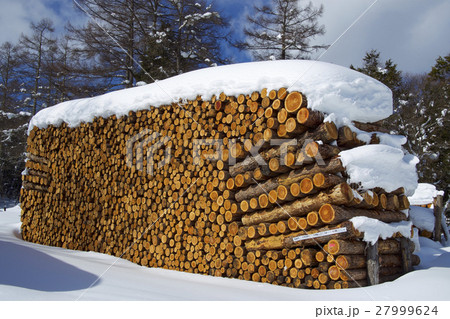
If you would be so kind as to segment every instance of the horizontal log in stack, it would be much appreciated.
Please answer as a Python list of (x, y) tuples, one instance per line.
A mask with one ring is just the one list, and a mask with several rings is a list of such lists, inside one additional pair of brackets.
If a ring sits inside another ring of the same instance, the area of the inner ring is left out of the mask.
[[(363, 145), (349, 127), (336, 128), (333, 122), (324, 122), (324, 114), (308, 108), (306, 97), (299, 92), (288, 92), (282, 88), (277, 90), (254, 92), (248, 95), (228, 96), (223, 93), (208, 100), (201, 99), (134, 112), (122, 117), (96, 118), (73, 129), (64, 123), (57, 127), (33, 128), (28, 137), (27, 174), (23, 176), (22, 203), (22, 235), (25, 240), (42, 244), (111, 254), (145, 266), (154, 267), (276, 284), (284, 286), (321, 289), (357, 287), (372, 284), (366, 243), (349, 220), (356, 216), (365, 216), (389, 223), (406, 220), (406, 215), (399, 211), (409, 207), (403, 188), (389, 193), (380, 188), (358, 193), (356, 186), (346, 184), (347, 174), (338, 156), (340, 151)], [(376, 248), (379, 282), (395, 279), (420, 261), (411, 253), (413, 246), (398, 235), (379, 242)], [(379, 126), (355, 123), (358, 128), (372, 132), (371, 144), (380, 142), (375, 130), (382, 131)]]

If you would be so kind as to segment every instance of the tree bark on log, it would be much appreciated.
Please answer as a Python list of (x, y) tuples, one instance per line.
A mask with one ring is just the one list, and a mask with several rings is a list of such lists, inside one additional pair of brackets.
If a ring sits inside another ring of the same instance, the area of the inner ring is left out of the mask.
[(313, 180), (314, 186), (320, 189), (326, 189), (330, 187), (332, 187), (345, 181), (344, 180), (343, 178), (334, 174), (328, 174), (318, 173), (314, 175)]
[[(368, 278), (367, 276), (368, 274), (367, 270), (363, 268), (358, 268), (360, 269), (349, 269), (345, 271), (341, 271), (340, 274), (340, 279), (344, 281), (364, 280)], [(402, 268), (400, 267), (380, 267), (379, 272), (379, 276), (389, 276), (402, 273)]]
[[(339, 268), (344, 269), (349, 269), (364, 268), (367, 264), (365, 255), (340, 255), (336, 257), (336, 264)], [(402, 267), (402, 259), (401, 255), (397, 254), (380, 254), (379, 259), (380, 267)], [(416, 255), (411, 255), (412, 263), (414, 265), (418, 265), (420, 262), (420, 258)]]
[(443, 197), (442, 195), (438, 195), (434, 200), (434, 209), (433, 211), (435, 219), (434, 231), (433, 234), (434, 240), (439, 242), (441, 241), (442, 233), (442, 217), (443, 201)]
[(311, 178), (314, 174), (321, 173), (335, 173), (345, 171), (339, 158), (334, 158), (325, 162), (325, 165), (320, 165), (317, 163), (306, 166), (303, 168), (292, 171), (266, 181), (257, 185), (253, 185), (245, 189), (238, 191), (235, 195), (235, 200), (240, 201), (259, 196), (260, 194), (268, 192), (275, 189), (280, 185), (288, 186), (293, 183), (300, 182), (303, 178), (307, 177)]
[[(332, 239), (328, 243), (328, 252), (333, 255), (338, 255), (345, 254), (343, 255), (352, 254), (364, 254), (367, 247), (367, 243), (363, 241), (339, 240)], [(388, 239), (384, 240), (378, 240), (378, 254), (396, 254), (400, 253), (400, 244), (398, 240), (394, 239)], [(414, 247), (410, 247), (410, 251), (414, 251)], [(413, 244), (412, 242), (409, 244)]]
[[(259, 250), (277, 250), (279, 249), (314, 245), (326, 243), (332, 239), (344, 239), (355, 238), (359, 236), (359, 233), (355, 230), (350, 222), (347, 222), (335, 227), (326, 227), (305, 232), (304, 231), (283, 235), (265, 237), (255, 240), (247, 241), (245, 244), (246, 249), (250, 251)], [(313, 235), (322, 232), (342, 228), (346, 226), (346, 232), (317, 237), (315, 238), (307, 238), (296, 241), (296, 237), (306, 235)]]
[[(368, 281), (370, 285), (375, 285), (379, 283), (380, 272), (379, 271), (380, 267), (380, 263), (378, 255), (378, 241), (374, 244), (369, 243), (367, 250), (367, 273)], [(342, 267), (340, 263), (338, 264), (338, 260), (340, 256), (336, 259), (338, 266), (338, 267)], [(348, 269), (352, 267), (347, 267), (344, 269)], [(339, 260), (339, 262), (343, 262), (344, 261)], [(359, 267), (355, 267), (353, 268), (357, 268)], [(348, 260), (345, 261), (348, 262)]]
[(282, 207), (277, 207), (271, 210), (267, 210), (255, 213), (251, 215), (246, 215), (241, 218), (244, 225), (252, 225), (267, 222), (273, 222), (288, 218), (293, 216), (298, 217), (306, 215), (309, 211), (317, 210), (325, 203), (332, 203), (338, 205), (348, 204), (353, 198), (353, 193), (349, 186), (345, 183), (343, 183), (336, 186), (332, 189), (326, 192), (322, 192), (314, 196), (303, 198), (285, 205)]
[(384, 127), (383, 128), (383, 124), (378, 122), (370, 123), (366, 123), (355, 121), (353, 121), (353, 125), (357, 128), (363, 131), (370, 132), (380, 132), (389, 134), (390, 132), (390, 130)]
[(271, 158), (280, 157), (280, 153), (283, 148), (289, 151), (295, 151), (302, 147), (306, 141), (322, 140), (325, 144), (337, 139), (337, 130), (335, 124), (331, 122), (322, 123), (315, 131), (304, 133), (302, 137), (297, 139), (293, 142), (289, 141), (284, 144), (277, 147), (273, 147), (254, 156), (249, 157), (229, 168), (230, 174), (233, 177), (239, 174), (245, 173), (246, 171), (253, 170), (264, 163), (267, 163)]
[(336, 224), (352, 218), (358, 216), (364, 216), (370, 218), (377, 219), (383, 222), (387, 223), (403, 221), (407, 219), (406, 215), (404, 213), (392, 211), (383, 211), (362, 209), (350, 207), (345, 207), (334, 205), (328, 204), (324, 204), (319, 210), (319, 214), (321, 219), (324, 223), (331, 224)]
[(296, 118), (298, 122), (299, 123), (306, 126), (310, 128), (312, 128), (316, 127), (322, 123), (324, 119), (324, 116), (322, 112), (314, 110), (311, 110), (307, 108), (302, 108), (298, 110)]

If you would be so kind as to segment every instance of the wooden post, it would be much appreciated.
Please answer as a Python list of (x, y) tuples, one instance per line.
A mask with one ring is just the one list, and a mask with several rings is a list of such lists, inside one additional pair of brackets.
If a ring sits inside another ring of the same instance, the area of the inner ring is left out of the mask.
[(378, 241), (373, 245), (369, 243), (367, 250), (367, 273), (368, 281), (369, 285), (374, 285), (379, 284), (379, 267), (378, 245)]
[(439, 242), (441, 241), (442, 225), (442, 215), (443, 199), (443, 195), (439, 195), (435, 198), (434, 203), (434, 211), (435, 221), (434, 236), (434, 240)]
[(402, 259), (402, 265), (404, 273), (407, 273), (413, 270), (412, 267), (411, 251), (410, 247), (410, 243), (409, 239), (402, 237), (400, 240), (401, 251)]

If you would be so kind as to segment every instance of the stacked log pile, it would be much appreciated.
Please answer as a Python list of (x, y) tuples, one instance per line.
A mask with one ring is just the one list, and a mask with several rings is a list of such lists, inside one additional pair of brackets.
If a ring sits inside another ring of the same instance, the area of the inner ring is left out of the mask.
[[(235, 97), (222, 94), (209, 100), (201, 99), (134, 112), (122, 117), (97, 118), (73, 128), (64, 123), (57, 127), (33, 128), (28, 137), (27, 174), (23, 176), (22, 203), (22, 236), (26, 240), (42, 244), (111, 254), (145, 266), (162, 268), (297, 287), (310, 287), (318, 289), (358, 287), (368, 283), (366, 242), (348, 219), (357, 216), (375, 218), (388, 223), (406, 220), (406, 215), (399, 211), (408, 208), (408, 200), (401, 189), (388, 193), (381, 188), (358, 193), (355, 185), (348, 185), (346, 172), (338, 156), (340, 151), (365, 144), (347, 126), (337, 129), (333, 122), (324, 122), (324, 114), (308, 108), (305, 96), (298, 92), (288, 92), (282, 88), (278, 90), (265, 90)], [(380, 281), (391, 280), (405, 272), (404, 255), (410, 255), (412, 245), (402, 245), (399, 235), (378, 243)], [(355, 123), (361, 130), (380, 131), (380, 126)], [(418, 264), (418, 258), (412, 255), (410, 264)], [(370, 143), (380, 142), (374, 132)]]
[[(298, 92), (292, 92), (280, 98), (265, 110), (266, 124), (261, 143), (255, 146), (262, 150), (257, 156), (249, 157), (230, 168), (231, 177), (226, 186), (234, 192), (237, 210), (232, 212), (230, 219), (243, 222), (239, 233), (247, 252), (265, 252), (270, 256), (285, 252), (285, 262), (269, 268), (265, 264), (254, 280), (261, 276), (268, 281), (295, 287), (335, 288), (367, 285), (366, 243), (361, 241), (362, 236), (349, 221), (352, 217), (363, 216), (380, 220), (387, 223), (405, 221), (407, 216), (399, 210), (407, 209), (409, 205), (403, 189), (388, 193), (381, 189), (358, 192), (346, 183), (347, 175), (338, 155), (340, 151), (363, 145), (349, 127), (336, 128), (332, 122), (323, 122), (324, 114), (308, 109), (304, 96)], [(391, 280), (404, 272), (399, 239), (390, 239), (379, 244), (380, 280)], [(371, 131), (383, 131), (382, 127), (372, 124), (354, 123), (361, 129)], [(285, 139), (279, 146), (266, 146), (272, 138)], [(373, 133), (370, 143), (380, 143), (377, 134)], [(419, 263), (417, 256), (412, 256), (411, 264)], [(408, 248), (413, 251), (413, 244)], [(263, 162), (268, 164), (261, 168)]]

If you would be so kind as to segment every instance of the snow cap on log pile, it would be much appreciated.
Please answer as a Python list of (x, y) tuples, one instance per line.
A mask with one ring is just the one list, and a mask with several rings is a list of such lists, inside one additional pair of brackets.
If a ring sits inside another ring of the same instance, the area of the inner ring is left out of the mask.
[(376, 243), (378, 239), (385, 239), (393, 237), (395, 233), (400, 233), (403, 237), (407, 238), (411, 238), (412, 226), (412, 221), (403, 221), (395, 223), (384, 223), (378, 220), (362, 216), (358, 216), (353, 218), (349, 220), (353, 224), (354, 228), (364, 234), (363, 240), (372, 244)]
[(95, 117), (123, 116), (129, 112), (170, 104), (188, 99), (193, 101), (198, 95), (207, 100), (223, 92), (229, 96), (241, 94), (246, 94), (266, 88), (270, 90), (285, 87), (290, 91), (300, 91), (307, 97), (309, 108), (327, 113), (334, 113), (338, 116), (361, 122), (375, 122), (388, 117), (392, 114), (392, 93), (389, 88), (380, 82), (363, 74), (345, 67), (323, 62), (296, 60), (287, 61), (271, 61), (244, 63), (208, 68), (190, 72), (151, 84), (109, 93), (96, 97), (64, 102), (52, 107), (43, 109), (30, 120), (29, 131), (35, 126), (39, 128), (45, 128), (49, 125), (59, 126), (63, 122), (74, 128), (83, 122), (92, 122)]
[(372, 145), (366, 145), (343, 151), (338, 155), (349, 176), (349, 184), (359, 184), (362, 188), (367, 190), (379, 187), (383, 188), (386, 192), (391, 192), (404, 186), (406, 195), (412, 195), (418, 184), (418, 178), (415, 165), (419, 162), (417, 157), (410, 154), (404, 154), (403, 150), (399, 147), (394, 147), (387, 145), (376, 144)]
[(439, 195), (443, 196), (445, 192), (441, 191), (438, 191), (434, 185), (426, 183), (419, 183), (416, 190), (415, 191), (412, 195), (408, 197), (408, 199), (411, 205), (425, 205), (432, 204), (434, 200), (434, 198), (438, 196)]

